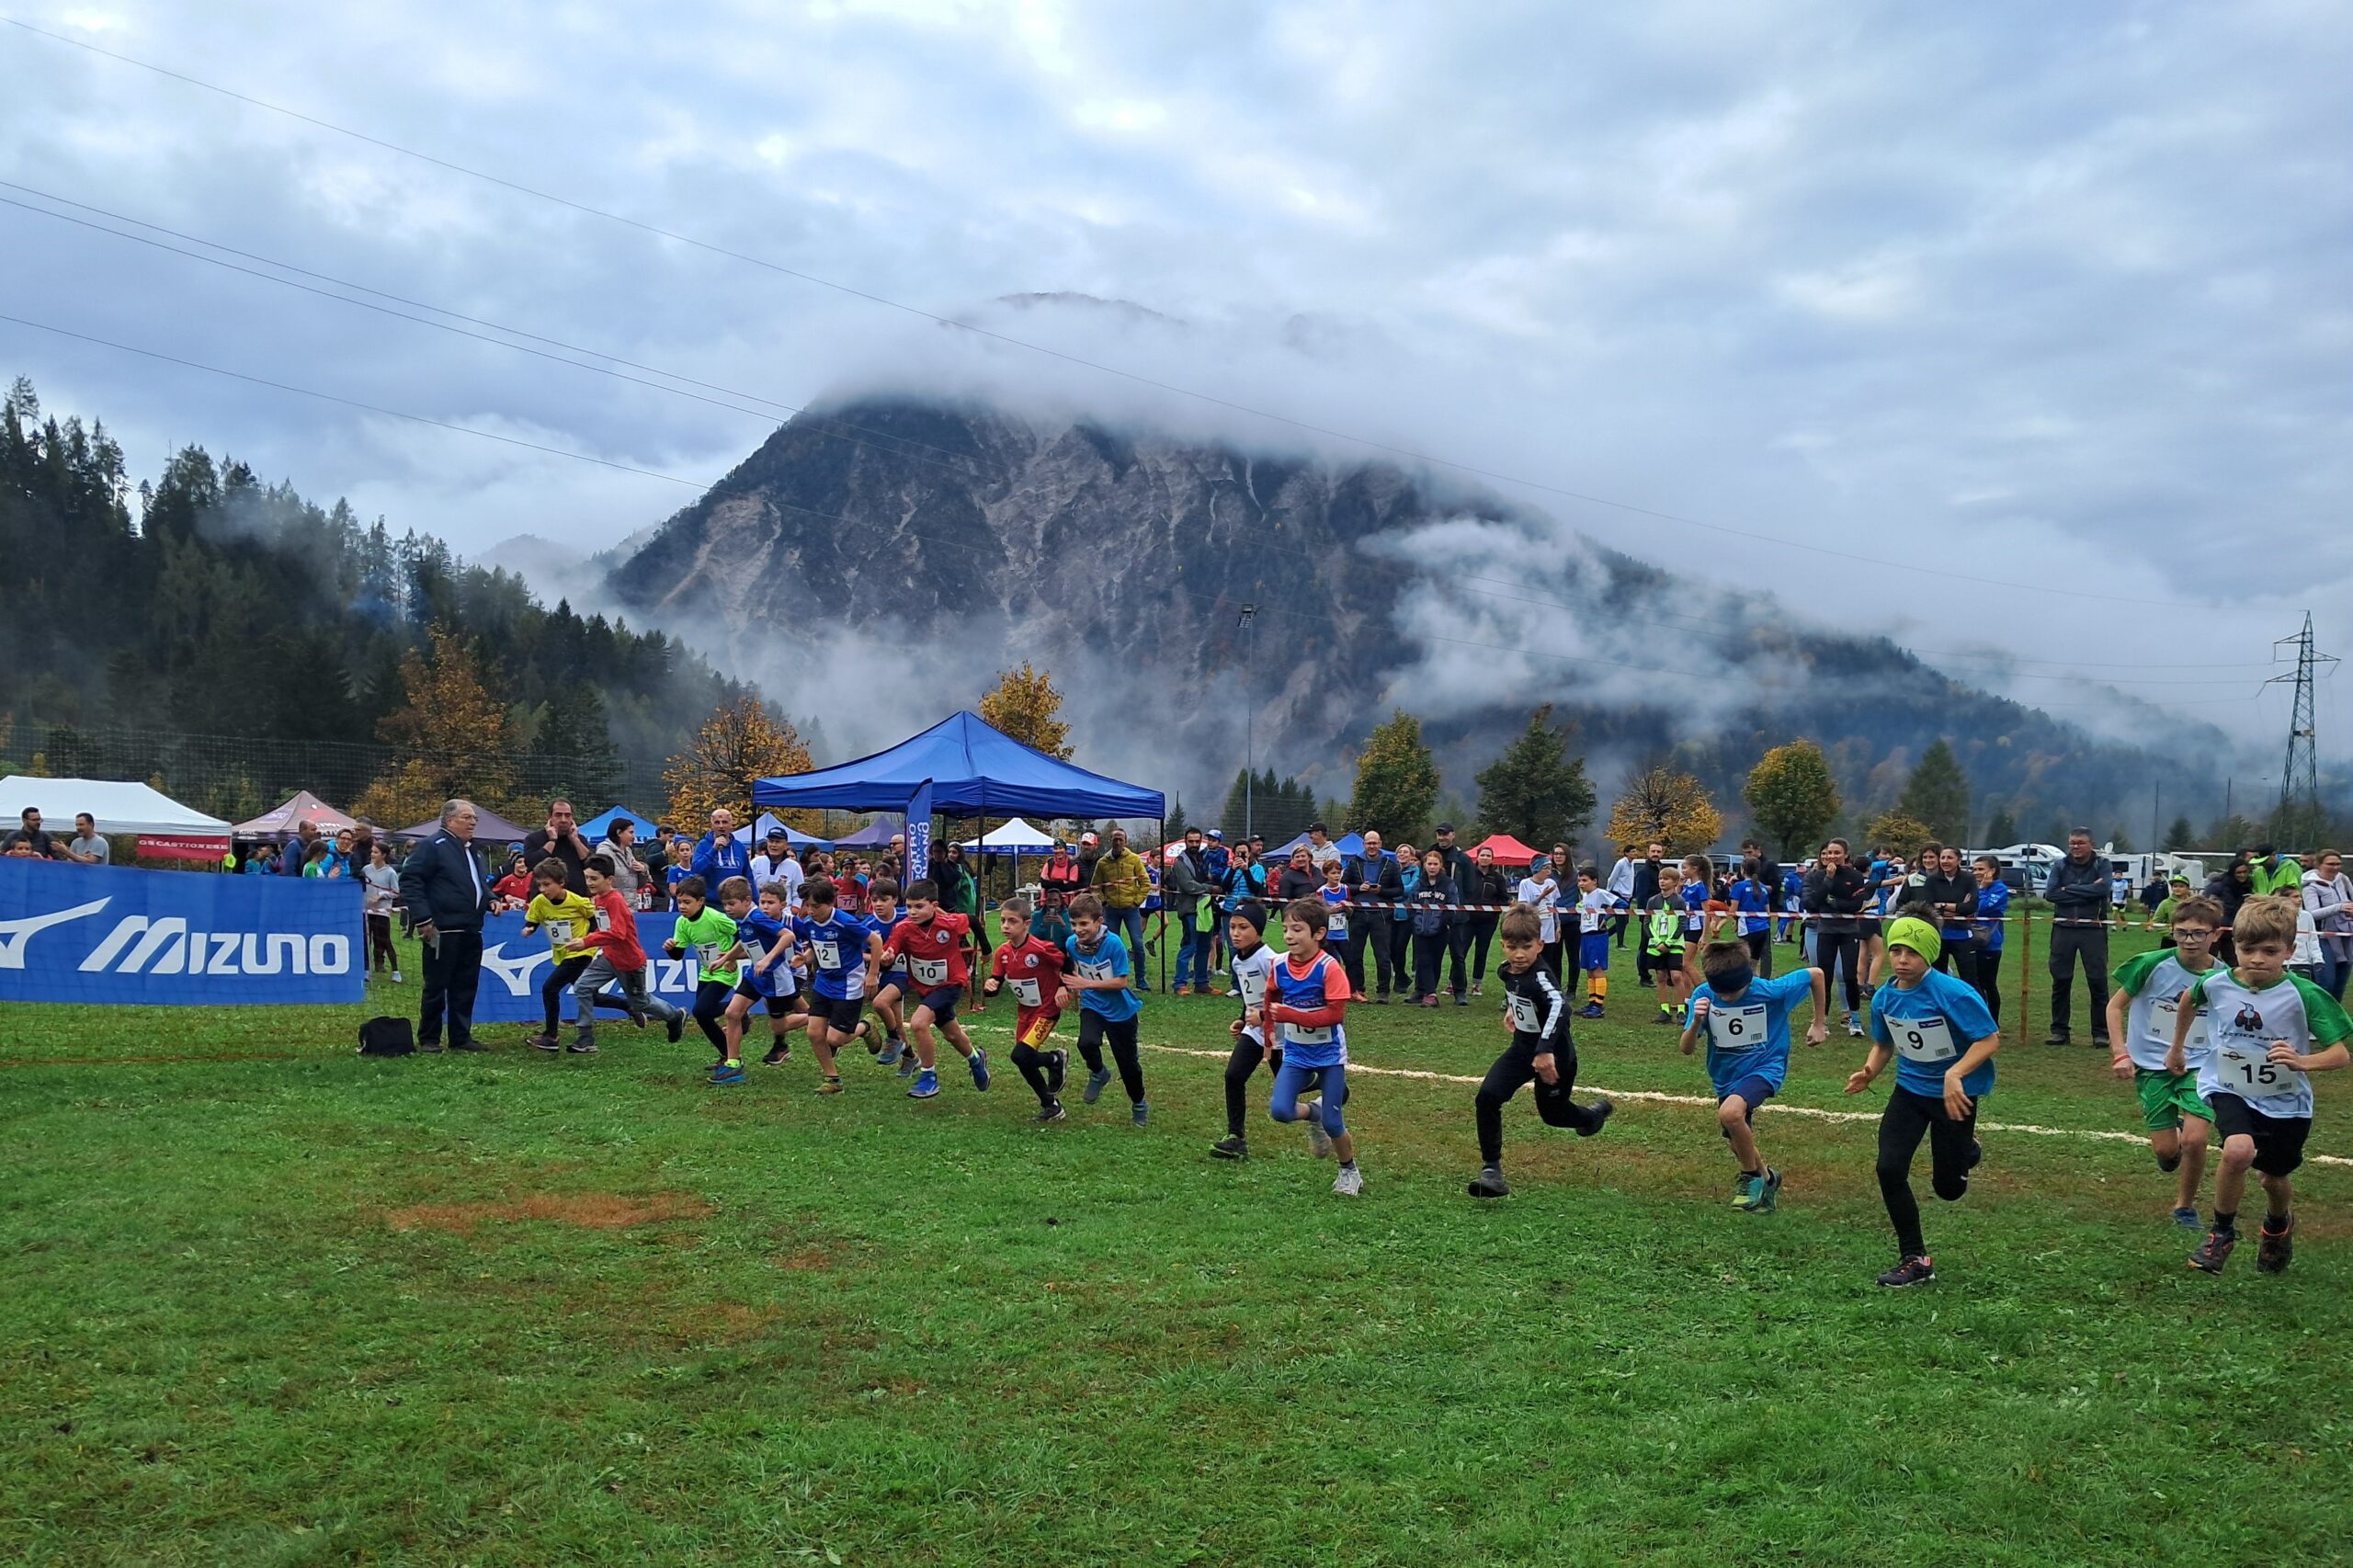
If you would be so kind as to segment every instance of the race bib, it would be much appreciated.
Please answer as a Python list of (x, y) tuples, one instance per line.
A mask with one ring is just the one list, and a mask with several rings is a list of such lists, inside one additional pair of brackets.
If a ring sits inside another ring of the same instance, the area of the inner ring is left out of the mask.
[(1532, 998), (1514, 994), (1507, 998), (1510, 1019), (1516, 1033), (1535, 1034), (1540, 1029), (1542, 1022), (1536, 1001)]
[(1042, 1005), (1042, 994), (1040, 983), (1033, 978), (1015, 978), (1009, 984), (1017, 1004), (1022, 1007), (1035, 1009)]
[(816, 964), (820, 969), (830, 972), (838, 971), (842, 967), (839, 943), (832, 940), (815, 940), (811, 943)]
[(703, 943), (696, 945), (696, 951), (701, 967), (706, 970), (717, 970), (720, 966), (721, 955), (727, 950), (724, 945), (717, 943)]
[(2227, 1090), (2250, 1097), (2264, 1097), (2294, 1092), (2294, 1079), (2298, 1070), (2269, 1061), (2268, 1042), (2225, 1045), (2216, 1049), (2214, 1063), (2218, 1076)]
[(1344, 940), (1347, 937), (1347, 922), (1345, 916), (1334, 915), (1327, 919), (1326, 934), (1328, 939)]
[(1335, 1026), (1307, 1026), (1287, 1023), (1282, 1026), (1283, 1038), (1289, 1044), (1313, 1046), (1331, 1043), (1336, 1035)]
[(1889, 1020), (1888, 1026), (1898, 1054), (1908, 1060), (1924, 1063), (1935, 1063), (1951, 1061), (1959, 1055), (1949, 1022), (1941, 1015), (1922, 1018), (1898, 1018)]
[(551, 947), (561, 948), (572, 945), (574, 939), (574, 923), (568, 919), (548, 921), (545, 928)]
[(911, 976), (919, 985), (927, 988), (938, 988), (948, 983), (949, 967), (946, 960), (910, 957), (908, 961)]
[(600, 932), (608, 932), (610, 928), (610, 915), (600, 908), (594, 916), (595, 928)]
[(1082, 977), (1091, 980), (1103, 980), (1115, 978), (1113, 966), (1108, 960), (1091, 961), (1082, 960), (1076, 964), (1077, 971)]
[(1254, 1010), (1262, 1005), (1266, 997), (1267, 977), (1263, 972), (1248, 970), (1236, 970), (1235, 974), (1236, 986), (1245, 1009)]
[(1740, 1053), (1758, 1050), (1766, 1044), (1768, 1032), (1768, 1008), (1764, 1004), (1752, 1004), (1734, 1008), (1712, 1006), (1708, 1018), (1711, 1045), (1721, 1053)]

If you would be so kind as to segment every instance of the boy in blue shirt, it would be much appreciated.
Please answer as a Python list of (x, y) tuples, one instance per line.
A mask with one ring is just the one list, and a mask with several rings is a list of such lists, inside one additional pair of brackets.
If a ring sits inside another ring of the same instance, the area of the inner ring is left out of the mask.
[(793, 944), (785, 925), (781, 883), (763, 888), (755, 899), (745, 880), (731, 878), (722, 886), (722, 906), (736, 923), (738, 950), (752, 962), (742, 970), (726, 1014), (740, 1039), (753, 1006), (764, 1004), (771, 1024), (772, 1046), (763, 1060), (766, 1065), (779, 1065), (790, 1059), (789, 1031), (810, 1026), (808, 1017), (800, 1006), (798, 983), (790, 961)]
[(1077, 994), (1079, 1010), (1078, 1048), (1091, 1072), (1082, 1097), (1089, 1105), (1097, 1103), (1112, 1074), (1103, 1062), (1102, 1047), (1108, 1038), (1124, 1087), (1132, 1103), (1132, 1125), (1146, 1126), (1148, 1108), (1137, 1040), (1142, 1001), (1133, 989), (1131, 963), (1124, 940), (1106, 928), (1103, 905), (1096, 895), (1085, 892), (1072, 902), (1069, 912), (1074, 933), (1066, 949), (1071, 960), (1063, 982), (1064, 993)]
[[(899, 1078), (912, 1077), (916, 1070), (915, 1059), (905, 1042), (904, 1031), (904, 1000), (914, 985), (904, 955), (895, 955), (887, 970), (879, 972), (879, 984), (871, 999), (874, 1011), (882, 1021), (887, 1038), (879, 1041), (870, 1033), (869, 1044), (879, 1065), (899, 1065)], [(894, 879), (883, 875), (874, 880), (869, 888), (867, 920), (871, 929), (885, 941), (905, 913), (899, 901), (900, 885)]]
[[(820, 1095), (835, 1095), (843, 1092), (835, 1052), (871, 1029), (862, 1017), (868, 971), (878, 965), (883, 938), (866, 918), (838, 911), (836, 888), (829, 878), (820, 874), (806, 879), (801, 892), (807, 915), (789, 919), (787, 928), (807, 950), (813, 996), (808, 1032), (821, 1072)], [(771, 886), (781, 892), (781, 879)]]
[(1785, 1082), (1790, 1051), (1790, 1013), (1800, 998), (1811, 994), (1814, 1011), (1806, 1043), (1819, 1047), (1827, 1038), (1827, 992), (1823, 971), (1810, 967), (1778, 979), (1757, 977), (1746, 940), (1711, 943), (1701, 958), (1705, 981), (1695, 989), (1680, 1044), (1683, 1054), (1692, 1053), (1702, 1033), (1708, 1040), (1707, 1066), (1719, 1104), (1719, 1126), (1739, 1164), (1733, 1205), (1749, 1213), (1774, 1210), (1782, 1175), (1762, 1160), (1752, 1125), (1757, 1106), (1777, 1094)]
[(1865, 1063), (1847, 1083), (1846, 1093), (1859, 1094), (1895, 1059), (1898, 1077), (1881, 1123), (1876, 1169), (1881, 1194), (1899, 1240), (1900, 1264), (1877, 1278), (1881, 1287), (1904, 1288), (1933, 1281), (1936, 1274), (1922, 1234), (1919, 1209), (1909, 1180), (1911, 1165), (1924, 1133), (1931, 1144), (1933, 1191), (1947, 1202), (1961, 1199), (1984, 1152), (1973, 1131), (1978, 1102), (1993, 1088), (2000, 1034), (1974, 987), (1932, 967), (1942, 948), (1937, 927), (1917, 916), (1901, 915), (1889, 924), (1886, 934), (1887, 959), (1894, 976), (1874, 992), (1870, 1010), (1873, 1043)]

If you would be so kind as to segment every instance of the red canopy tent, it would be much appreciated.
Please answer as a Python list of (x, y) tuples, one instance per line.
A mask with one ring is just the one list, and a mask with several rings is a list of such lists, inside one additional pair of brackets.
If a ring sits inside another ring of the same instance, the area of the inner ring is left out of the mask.
[(1474, 858), (1479, 850), (1490, 850), (1498, 865), (1525, 866), (1532, 862), (1539, 852), (1507, 834), (1494, 834), (1472, 848)]

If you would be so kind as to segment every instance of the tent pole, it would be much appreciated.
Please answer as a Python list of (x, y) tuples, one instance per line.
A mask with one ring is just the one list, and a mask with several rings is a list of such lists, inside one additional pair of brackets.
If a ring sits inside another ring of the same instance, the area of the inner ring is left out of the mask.
[(1157, 826), (1155, 856), (1163, 857), (1161, 886), (1163, 928), (1159, 950), (1161, 992), (1164, 997), (1170, 995), (1168, 971), (1168, 928), (1167, 915), (1170, 912), (1170, 902), (1165, 884), (1165, 812), (1157, 821)]

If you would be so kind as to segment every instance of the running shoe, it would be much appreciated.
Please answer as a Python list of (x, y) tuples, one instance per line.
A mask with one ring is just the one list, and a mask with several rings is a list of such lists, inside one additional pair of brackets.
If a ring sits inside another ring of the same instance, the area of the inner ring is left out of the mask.
[(2277, 1274), (2286, 1271), (2291, 1261), (2293, 1250), (2291, 1236), (2293, 1228), (2292, 1216), (2288, 1216), (2279, 1231), (2274, 1232), (2267, 1221), (2259, 1231), (2256, 1268), (2259, 1273)]
[(1034, 1125), (1047, 1125), (1065, 1119), (1066, 1111), (1058, 1100), (1041, 1108), (1030, 1119)]
[(714, 1086), (739, 1086), (746, 1082), (746, 1074), (738, 1061), (734, 1063), (722, 1062), (714, 1063), (710, 1072), (710, 1082)]
[(845, 1092), (841, 1078), (837, 1074), (823, 1076), (814, 1092), (821, 1096), (836, 1096)]
[(1596, 1003), (1588, 1002), (1580, 1008), (1576, 1016), (1581, 1018), (1597, 1019), (1605, 1016), (1602, 1007)]
[(1364, 1186), (1363, 1178), (1359, 1169), (1352, 1165), (1342, 1167), (1336, 1177), (1333, 1189), (1336, 1195), (1352, 1197), (1361, 1195)]
[(1847, 1019), (1847, 1029), (1851, 1039), (1865, 1039), (1865, 1031), (1860, 1019), (1857, 1015), (1849, 1014)]
[(1330, 1157), (1333, 1152), (1333, 1142), (1321, 1122), (1320, 1108), (1308, 1116), (1306, 1123), (1312, 1156), (1319, 1159)]
[(1777, 1209), (1778, 1195), (1782, 1187), (1783, 1179), (1781, 1173), (1768, 1166), (1766, 1174), (1765, 1182), (1760, 1202), (1755, 1211), (1770, 1212)]
[(1738, 1195), (1733, 1206), (1742, 1211), (1756, 1212), (1761, 1206), (1765, 1177), (1760, 1175), (1756, 1176), (1741, 1176), (1738, 1186)]
[(1110, 1081), (1111, 1074), (1108, 1069), (1096, 1069), (1090, 1073), (1082, 1096), (1085, 1103), (1091, 1105), (1097, 1103), (1104, 1089)]
[(1482, 1199), (1498, 1199), (1509, 1195), (1510, 1189), (1499, 1166), (1489, 1165), (1483, 1168), (1480, 1174), (1468, 1184), (1466, 1189), (1470, 1196)]
[(1240, 1135), (1231, 1135), (1211, 1144), (1212, 1157), (1233, 1161), (1247, 1160), (1248, 1154), (1246, 1139)]
[(1877, 1277), (1877, 1283), (1881, 1287), (1900, 1289), (1933, 1282), (1935, 1274), (1932, 1259), (1925, 1255), (1905, 1258), (1895, 1267)]
[(897, 1078), (904, 1080), (915, 1077), (921, 1070), (919, 1061), (912, 1049), (905, 1049), (902, 1051), (896, 1074)]
[(1475, 998), (1483, 995), (1483, 986), (1481, 983), (1474, 982), (1471, 986), (1470, 994)]
[(1468, 997), (1458, 993), (1453, 999), (1456, 1006), (1460, 1007), (1466, 1007), (1470, 1005)]
[(2194, 1230), (2198, 1229), (2200, 1223), (2199, 1212), (2194, 1207), (2177, 1207), (2172, 1210), (2172, 1219), (2177, 1225), (2183, 1228)]
[(2188, 1257), (2188, 1266), (2195, 1269), (2215, 1275), (2222, 1272), (2238, 1239), (2234, 1233), (2228, 1234), (2216, 1231), (2210, 1231), (2201, 1244)]
[(790, 1053), (788, 1046), (779, 1040), (762, 1059), (764, 1065), (778, 1066), (785, 1064), (789, 1062)]
[(908, 1097), (920, 1099), (933, 1097), (939, 1094), (940, 1088), (936, 1072), (931, 1070), (922, 1070), (915, 1076), (915, 1083), (908, 1092)]
[(1133, 1102), (1131, 1113), (1131, 1125), (1141, 1128), (1146, 1126), (1148, 1121), (1148, 1101), (1140, 1099)]
[(404, 983), (401, 971), (395, 970), (392, 973), (392, 983), (397, 985)]
[(561, 1043), (557, 1036), (551, 1033), (538, 1033), (528, 1038), (527, 1043), (538, 1050), (548, 1052), (555, 1052), (561, 1049)]
[(991, 1079), (985, 1051), (976, 1047), (968, 1062), (975, 1090), (985, 1091), (990, 1087)]
[(1597, 1135), (1615, 1110), (1614, 1101), (1605, 1097), (1597, 1101), (1591, 1108), (1591, 1119), (1589, 1125), (1576, 1130), (1578, 1137), (1588, 1137)]
[(668, 1043), (676, 1044), (682, 1040), (686, 1019), (684, 1014), (674, 1012), (667, 1023), (666, 1029)]
[(894, 1039), (887, 1041), (876, 1055), (875, 1060), (879, 1066), (894, 1066), (900, 1060), (904, 1049), (903, 1041)]
[(568, 1053), (576, 1054), (597, 1054), (597, 1048), (592, 1040), (576, 1040), (566, 1048)]
[(1731, 1206), (1742, 1210), (1746, 1207), (1751, 1183), (1755, 1179), (1744, 1173), (1736, 1173), (1733, 1179)]

